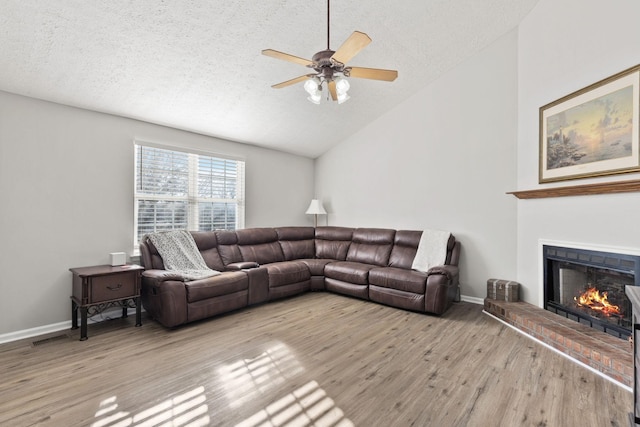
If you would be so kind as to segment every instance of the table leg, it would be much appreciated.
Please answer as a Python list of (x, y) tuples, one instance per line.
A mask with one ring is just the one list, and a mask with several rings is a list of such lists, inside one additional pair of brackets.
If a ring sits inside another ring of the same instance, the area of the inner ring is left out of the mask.
[(87, 339), (87, 312), (88, 308), (86, 307), (80, 307), (81, 317), (81, 334), (80, 341), (88, 340)]
[(139, 297), (135, 298), (136, 304), (136, 322), (135, 326), (141, 326), (141, 299), (142, 298)]
[(128, 307), (126, 299), (125, 301), (122, 301), (123, 306), (122, 307), (122, 318), (124, 318), (128, 317)]
[(71, 329), (76, 329), (78, 328), (77, 321), (78, 307), (74, 300), (71, 301), (72, 309), (72, 325)]

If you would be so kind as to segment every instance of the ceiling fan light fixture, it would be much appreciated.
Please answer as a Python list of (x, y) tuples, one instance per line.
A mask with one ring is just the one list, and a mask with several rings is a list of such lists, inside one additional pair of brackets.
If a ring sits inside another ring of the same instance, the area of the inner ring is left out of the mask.
[(311, 93), (307, 99), (314, 104), (319, 105), (321, 101), (321, 92), (319, 91), (315, 92), (317, 93), (312, 94)]
[(347, 66), (347, 63), (371, 42), (371, 38), (363, 32), (355, 31), (348, 37), (338, 49), (334, 51), (330, 47), (330, 0), (327, 0), (327, 49), (315, 53), (310, 60), (271, 49), (263, 49), (262, 54), (270, 57), (295, 63), (315, 70), (316, 74), (308, 74), (271, 86), (278, 89), (305, 81), (304, 88), (309, 95), (308, 100), (319, 105), (322, 95), (322, 86), (326, 83), (327, 99), (343, 103), (349, 99), (348, 92), (350, 85), (346, 78), (350, 77), (393, 82), (398, 76), (398, 71), (373, 68), (355, 67)]
[(335, 79), (336, 83), (336, 89), (339, 95), (342, 93), (346, 94), (350, 87), (348, 80), (342, 77), (339, 77)]
[(335, 78), (337, 97), (337, 101), (339, 105), (345, 102), (351, 98), (347, 93), (350, 88), (350, 84), (349, 84), (348, 80), (342, 77)]
[(321, 82), (316, 78), (310, 78), (304, 83), (304, 87), (305, 91), (309, 94), (308, 100), (316, 105), (320, 104), (321, 98)]
[(306, 92), (310, 95), (315, 95), (318, 91), (319, 93), (320, 84), (318, 80), (314, 78), (309, 78), (304, 84), (304, 88)]

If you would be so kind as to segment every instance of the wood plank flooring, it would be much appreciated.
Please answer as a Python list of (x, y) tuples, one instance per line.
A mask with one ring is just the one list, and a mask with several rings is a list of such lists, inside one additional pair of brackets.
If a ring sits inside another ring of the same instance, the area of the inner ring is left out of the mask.
[(34, 339), (0, 345), (0, 426), (83, 426), (106, 427), (129, 426), (312, 426), (626, 426), (632, 405), (632, 394), (525, 337), (482, 313), (482, 306), (459, 302), (442, 317), (419, 314), (328, 293), (312, 293), (251, 308), (170, 331), (143, 317), (143, 327), (133, 328), (134, 318), (117, 319), (89, 326), (89, 341), (79, 342), (77, 330), (68, 332), (69, 337), (33, 346)]

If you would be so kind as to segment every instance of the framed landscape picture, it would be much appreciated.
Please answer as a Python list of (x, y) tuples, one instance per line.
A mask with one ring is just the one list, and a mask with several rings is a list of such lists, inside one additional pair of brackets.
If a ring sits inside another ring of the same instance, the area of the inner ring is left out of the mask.
[(640, 171), (639, 123), (640, 117), (640, 64), (557, 100), (540, 108), (540, 145), (539, 178), (540, 183)]

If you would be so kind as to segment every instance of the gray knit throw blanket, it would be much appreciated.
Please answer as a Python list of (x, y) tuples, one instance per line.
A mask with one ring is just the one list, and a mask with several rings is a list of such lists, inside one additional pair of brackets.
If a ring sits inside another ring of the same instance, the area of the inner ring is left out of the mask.
[(221, 274), (220, 272), (209, 268), (206, 264), (199, 251), (191, 234), (185, 230), (173, 230), (171, 231), (159, 232), (148, 234), (147, 237), (155, 247), (162, 258), (164, 263), (165, 269), (182, 276), (184, 280), (188, 281), (201, 279)]

